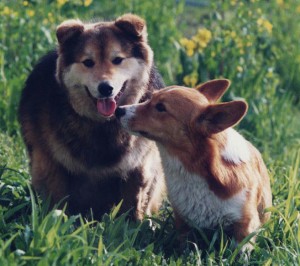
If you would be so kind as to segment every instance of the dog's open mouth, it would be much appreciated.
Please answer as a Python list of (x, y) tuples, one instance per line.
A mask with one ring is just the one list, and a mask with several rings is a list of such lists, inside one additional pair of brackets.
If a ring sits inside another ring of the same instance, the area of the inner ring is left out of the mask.
[(91, 94), (88, 89), (88, 87), (85, 87), (86, 91), (90, 98), (91, 97), (97, 108), (98, 113), (102, 115), (102, 116), (109, 117), (113, 115), (114, 115), (116, 109), (120, 98), (124, 91), (126, 86), (127, 81), (125, 81), (121, 89), (118, 94), (114, 97), (104, 98), (94, 98)]

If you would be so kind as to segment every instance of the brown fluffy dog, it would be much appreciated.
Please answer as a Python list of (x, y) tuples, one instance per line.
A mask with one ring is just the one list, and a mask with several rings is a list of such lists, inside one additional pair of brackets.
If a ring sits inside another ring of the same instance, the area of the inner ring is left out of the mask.
[(159, 154), (154, 143), (143, 138), (133, 137), (121, 129), (119, 121), (115, 119), (114, 112), (118, 105), (139, 103), (147, 99), (152, 91), (163, 87), (163, 83), (154, 66), (153, 53), (147, 42), (147, 34), (145, 22), (138, 16), (127, 14), (112, 22), (104, 22), (85, 24), (78, 20), (70, 20), (63, 23), (57, 28), (58, 49), (50, 53), (40, 60), (28, 78), (20, 100), (19, 116), (22, 132), (30, 157), (30, 167), (33, 187), (45, 197), (50, 197), (52, 204), (57, 203), (63, 199), (67, 200), (69, 213), (86, 213), (92, 209), (95, 217), (99, 217), (123, 199), (122, 212), (131, 209), (134, 217), (139, 219), (155, 210), (160, 206), (163, 187), (163, 177)]

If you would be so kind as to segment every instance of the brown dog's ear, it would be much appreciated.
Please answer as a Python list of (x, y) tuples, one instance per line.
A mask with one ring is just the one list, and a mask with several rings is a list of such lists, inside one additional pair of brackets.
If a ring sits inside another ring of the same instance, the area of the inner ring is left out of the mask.
[(220, 99), (230, 85), (230, 81), (226, 79), (216, 79), (204, 83), (197, 86), (196, 89), (204, 95), (209, 101), (213, 103)]
[(131, 14), (126, 14), (120, 17), (115, 21), (115, 25), (122, 30), (131, 35), (135, 37), (146, 38), (147, 37), (146, 24), (144, 20), (138, 16)]
[(248, 107), (247, 103), (244, 101), (232, 101), (232, 102), (217, 104), (208, 106), (206, 110), (199, 116), (197, 121), (199, 128), (204, 134), (209, 135), (221, 132), (222, 131), (237, 124), (244, 116), (246, 114)]
[(79, 20), (69, 20), (65, 21), (58, 26), (57, 29), (56, 33), (57, 39), (60, 45), (64, 44), (66, 41), (78, 36), (84, 31), (84, 27), (83, 23)]

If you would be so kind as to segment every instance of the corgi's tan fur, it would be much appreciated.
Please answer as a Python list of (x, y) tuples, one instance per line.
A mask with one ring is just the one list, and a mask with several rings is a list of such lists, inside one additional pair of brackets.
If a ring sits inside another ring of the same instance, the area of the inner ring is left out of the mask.
[(272, 205), (272, 200), (269, 177), (266, 167), (258, 150), (231, 127), (242, 119), (246, 112), (248, 107), (245, 101), (234, 101), (226, 103), (216, 103), (231, 84), (227, 79), (209, 81), (193, 89), (176, 86), (169, 87), (154, 93), (150, 100), (142, 104), (126, 106), (119, 108), (116, 113), (124, 127), (133, 134), (137, 134), (156, 141), (160, 151), (166, 178), (169, 199), (174, 209), (176, 226), (180, 227), (186, 225), (198, 228), (214, 228), (220, 225), (232, 229), (234, 238), (239, 242), (251, 233), (257, 230), (270, 216), (264, 210)]

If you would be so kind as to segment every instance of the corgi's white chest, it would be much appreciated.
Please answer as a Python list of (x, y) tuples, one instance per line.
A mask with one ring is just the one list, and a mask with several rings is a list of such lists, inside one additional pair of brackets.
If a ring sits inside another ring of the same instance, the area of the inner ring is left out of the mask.
[(229, 199), (223, 200), (216, 196), (209, 188), (205, 179), (197, 175), (187, 172), (179, 160), (175, 158), (170, 157), (166, 152), (162, 152), (162, 160), (165, 173), (169, 199), (172, 205), (186, 222), (191, 226), (198, 228), (214, 228), (220, 224), (225, 227), (240, 219), (242, 215), (242, 207), (244, 204), (246, 197), (246, 191), (244, 190), (238, 193)]

